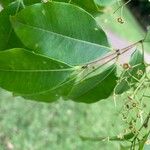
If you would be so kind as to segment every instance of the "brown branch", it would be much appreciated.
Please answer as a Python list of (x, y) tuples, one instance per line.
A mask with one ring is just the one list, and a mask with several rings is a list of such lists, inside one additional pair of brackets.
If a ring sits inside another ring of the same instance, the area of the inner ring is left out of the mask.
[(118, 57), (118, 56), (123, 54), (128, 51), (132, 48), (133, 48), (139, 43), (143, 42), (143, 40), (139, 40), (141, 41), (135, 42), (135, 43), (124, 48), (115, 50), (116, 51), (105, 56), (104, 57), (94, 61), (90, 62), (83, 66), (95, 65), (93, 64), (95, 64), (99, 63), (104, 64), (108, 62), (110, 62), (110, 60), (112, 60)]

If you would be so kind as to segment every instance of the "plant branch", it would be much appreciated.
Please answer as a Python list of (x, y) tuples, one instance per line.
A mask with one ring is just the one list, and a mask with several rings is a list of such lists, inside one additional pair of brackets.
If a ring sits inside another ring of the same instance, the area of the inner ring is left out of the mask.
[(124, 7), (125, 6), (132, 1), (130, 0), (127, 1), (127, 2), (119, 6), (113, 13), (115, 14), (119, 9)]
[(108, 137), (85, 137), (80, 135), (80, 138), (84, 141), (125, 141), (130, 139), (133, 138), (134, 134), (132, 133), (127, 133), (127, 134), (119, 136), (118, 134), (118, 136)]
[(116, 51), (105, 56), (104, 57), (94, 61), (90, 62), (83, 66), (87, 66), (85, 67), (92, 65), (99, 64), (103, 65), (101, 64), (105, 64), (111, 61), (112, 60), (113, 60), (119, 56), (123, 54), (133, 48), (138, 44), (143, 42), (143, 39), (139, 41), (134, 43), (133, 44), (128, 46), (124, 48), (115, 50)]

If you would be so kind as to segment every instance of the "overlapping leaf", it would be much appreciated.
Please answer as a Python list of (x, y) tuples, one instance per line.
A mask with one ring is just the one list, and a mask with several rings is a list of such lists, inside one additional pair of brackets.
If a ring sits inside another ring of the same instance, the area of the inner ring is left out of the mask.
[[(70, 0), (72, 1), (64, 0), (55, 0), (53, 1), (62, 2), (71, 3), (80, 7), (84, 9), (88, 12), (92, 14), (97, 14), (99, 11), (99, 9), (96, 4), (94, 0), (81, 0), (83, 1), (79, 0)], [(43, 0), (22, 0), (22, 3), (27, 6), (30, 5), (37, 3), (43, 2), (45, 0), (41, 1)], [(1, 3), (4, 8), (6, 7), (13, 2), (18, 1), (16, 0), (0, 0), (0, 5)]]
[(38, 101), (51, 102), (55, 101), (59, 99), (61, 96), (64, 99), (68, 100), (68, 94), (72, 88), (73, 84), (74, 85), (76, 78), (77, 77), (73, 76), (69, 78), (68, 79), (66, 82), (62, 83), (54, 88), (52, 89), (47, 90), (34, 94), (25, 94), (21, 96), (24, 97), (24, 98)]
[(71, 0), (70, 2), (67, 0), (56, 0), (54, 1), (60, 2), (64, 2), (68, 3), (68, 2), (76, 5), (82, 8), (88, 12), (92, 14), (95, 14), (99, 12), (98, 8), (95, 3), (94, 0)]
[(36, 94), (44, 91), (53, 89), (57, 87), (61, 84), (67, 81), (71, 76), (75, 69), (65, 64), (45, 57), (37, 55), (26, 50), (22, 49), (10, 49), (12, 50), (8, 50), (0, 52), (0, 86), (3, 88), (13, 92), (18, 93), (21, 95), (28, 94)]
[(25, 46), (37, 53), (48, 56), (48, 57), (60, 60), (71, 65), (78, 65), (87, 63), (96, 59), (102, 56), (111, 50), (110, 49), (101, 45), (108, 46), (107, 38), (104, 32), (97, 24), (93, 17), (84, 11), (73, 5), (64, 3), (52, 2), (51, 3), (41, 4), (36, 4), (28, 7), (24, 9), (11, 19), (16, 33)]
[[(51, 102), (56, 100), (60, 97), (67, 99), (71, 99), (78, 102), (92, 103), (108, 97), (110, 96), (116, 84), (116, 70), (114, 65), (107, 64), (106, 66), (99, 69), (96, 72), (91, 70), (90, 75), (81, 79), (79, 78), (83, 75), (81, 71), (88, 72), (87, 68), (82, 68), (83, 64), (86, 64), (94, 60), (102, 57), (110, 51), (109, 45), (105, 33), (97, 24), (94, 18), (82, 9), (71, 4), (54, 2), (49, 2), (44, 4), (40, 3), (26, 7), (14, 16), (11, 20), (16, 33), (22, 42), (29, 50), (25, 50), (20, 48), (3, 51), (0, 54), (0, 86), (5, 89), (11, 91), (17, 95), (20, 95), (28, 99)], [(70, 67), (72, 66), (78, 66), (76, 67)]]
[(15, 15), (22, 7), (20, 3), (21, 2), (15, 2), (11, 4), (5, 9), (1, 11), (3, 12), (0, 13), (0, 50), (4, 50), (6, 49), (18, 47), (22, 47), (22, 44), (19, 39), (14, 32), (14, 31), (11, 24), (9, 19), (10, 15)]
[(117, 81), (116, 73), (116, 69), (114, 65), (109, 66), (107, 65), (104, 67), (102, 67), (97, 70), (98, 72), (99, 73), (95, 73), (93, 70), (92, 77), (90, 74), (90, 77), (85, 77), (87, 78), (78, 82), (78, 83), (74, 85), (71, 91), (68, 96), (75, 101), (78, 102), (90, 103), (98, 101), (102, 99), (106, 99), (107, 98), (111, 95), (113, 90), (116, 85), (116, 79)]
[(14, 1), (15, 0), (0, 0), (0, 4), (4, 7), (7, 7), (10, 3)]
[(100, 68), (97, 73), (92, 72), (90, 76), (78, 81), (79, 75), (83, 72), (83, 68), (77, 67), (71, 67), (61, 62), (56, 61), (46, 57), (41, 56), (23, 49), (16, 48), (18, 49), (13, 49), (0, 52), (0, 86), (5, 89), (11, 91), (17, 95), (19, 95), (29, 99), (40, 101), (51, 102), (56, 100), (61, 97), (67, 99), (71, 99), (78, 102), (90, 103), (95, 102), (110, 96), (116, 84), (116, 74), (114, 66), (107, 68)]
[(133, 87), (134, 87), (134, 85), (138, 82), (140, 82), (140, 80), (145, 72), (145, 67), (143, 54), (140, 52), (142, 51), (136, 50), (133, 54), (131, 58), (131, 61), (129, 63), (129, 68), (126, 69), (122, 74), (119, 81), (118, 80), (118, 85), (116, 86), (115, 93), (117, 94), (121, 94), (126, 91)]

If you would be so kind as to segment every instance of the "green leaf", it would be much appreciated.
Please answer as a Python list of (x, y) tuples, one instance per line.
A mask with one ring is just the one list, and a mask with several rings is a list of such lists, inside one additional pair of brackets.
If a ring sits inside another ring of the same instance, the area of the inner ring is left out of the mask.
[(37, 3), (41, 3), (43, 1), (41, 0), (23, 0), (23, 1), (26, 6), (31, 5)]
[[(70, 3), (74, 4), (82, 8), (88, 12), (92, 14), (96, 14), (100, 11), (99, 10), (94, 1), (95, 0), (71, 0)], [(66, 0), (56, 0), (54, 1), (60, 2), (64, 2), (68, 3), (70, 1)]]
[(14, 1), (15, 0), (0, 0), (0, 4), (4, 7), (7, 7), (10, 3)]
[(140, 80), (145, 72), (144, 56), (143, 55), (141, 51), (137, 50), (132, 54), (131, 59), (129, 63), (129, 68), (124, 70), (124, 71), (120, 77), (120, 78), (117, 85), (115, 89), (115, 93), (117, 94), (121, 94), (131, 88), (134, 87), (135, 84), (140, 81)]
[(10, 15), (15, 15), (22, 7), (20, 3), (19, 2), (15, 2), (10, 5), (5, 9), (4, 8), (0, 14), (0, 50), (3, 50), (11, 48), (19, 47), (23, 47), (23, 46), (19, 39), (14, 32), (14, 31), (11, 24), (9, 19)]
[(21, 95), (23, 96), (21, 97), (25, 97), (24, 98), (38, 101), (51, 102), (55, 101), (59, 99), (61, 96), (64, 99), (68, 100), (68, 97), (67, 96), (70, 91), (72, 87), (75, 82), (76, 77), (75, 79), (75, 77), (70, 77), (72, 78), (67, 78), (69, 79), (65, 82), (59, 85), (52, 89), (43, 91), (44, 92), (40, 92), (36, 94)]
[(25, 46), (37, 53), (48, 56), (48, 57), (56, 59), (71, 65), (79, 65), (87, 63), (101, 57), (110, 51), (110, 49), (104, 46), (108, 46), (107, 38), (104, 32), (97, 24), (93, 17), (83, 10), (71, 4), (56, 2), (50, 2), (43, 4), (37, 4), (27, 7), (20, 12), (15, 16), (11, 18), (12, 23), (16, 33)]
[(41, 0), (0, 0), (0, 4), (1, 3), (3, 7), (6, 7), (13, 2), (22, 2), (23, 1), (24, 5), (31, 5), (36, 3), (41, 2)]
[(92, 72), (93, 74), (83, 80), (78, 81), (73, 87), (71, 91), (68, 96), (71, 99), (77, 102), (91, 103), (99, 101), (99, 100), (108, 98), (112, 93), (116, 84), (117, 77), (116, 76), (116, 69), (114, 65), (108, 66), (107, 64), (107, 66), (103, 68), (103, 67), (98, 70), (97, 69), (98, 73)]
[(72, 3), (76, 4), (84, 9), (90, 13), (95, 14), (99, 12), (98, 8), (95, 3), (94, 0), (72, 0)]
[[(77, 102), (92, 103), (106, 98), (111, 95), (113, 90), (116, 85), (116, 73), (115, 66), (107, 64), (106, 66), (102, 67), (95, 71), (91, 70), (90, 72), (80, 67), (72, 67), (68, 65), (58, 61), (42, 56), (20, 48), (6, 50), (0, 52), (0, 87), (5, 89), (14, 93), (14, 95), (18, 95), (28, 99), (40, 101), (51, 102), (56, 100), (62, 97), (67, 100), (70, 99)], [(83, 71), (88, 72), (88, 76), (86, 77), (87, 74), (83, 75)]]
[[(19, 48), (17, 49), (13, 49), (0, 52), (0, 86), (5, 89), (9, 91), (11, 91), (20, 95), (26, 96), (34, 94), (37, 95), (46, 91), (49, 91), (55, 89), (66, 82), (67, 83), (70, 78), (74, 72), (75, 72), (76, 68), (73, 68), (61, 62), (54, 60), (35, 54), (23, 49)], [(53, 97), (49, 97), (49, 101), (53, 101)], [(55, 94), (60, 94), (56, 92)], [(39, 99), (42, 98), (43, 97), (39, 97)], [(48, 96), (47, 99), (48, 101)]]

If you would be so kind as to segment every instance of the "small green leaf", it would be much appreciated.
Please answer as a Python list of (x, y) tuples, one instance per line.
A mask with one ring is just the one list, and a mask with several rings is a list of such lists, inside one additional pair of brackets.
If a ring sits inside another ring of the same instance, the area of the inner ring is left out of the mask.
[(98, 70), (97, 69), (98, 73), (93, 73), (93, 75), (77, 82), (73, 87), (71, 91), (68, 96), (71, 99), (77, 102), (91, 103), (99, 101), (99, 100), (108, 98), (112, 93), (116, 84), (117, 77), (116, 76), (116, 69), (114, 65), (111, 66), (104, 67), (106, 68), (104, 69), (103, 67)]
[[(11, 91), (20, 95), (26, 96), (31, 95), (37, 95), (46, 91), (50, 91), (54, 89), (55, 89), (63, 84), (68, 82), (73, 74), (77, 68), (73, 68), (61, 62), (56, 61), (30, 52), (26, 50), (17, 48), (19, 49), (13, 49), (0, 52), (0, 86), (5, 89), (9, 91)], [(50, 96), (49, 101), (54, 100)], [(56, 90), (55, 94), (59, 94)]]
[[(71, 0), (70, 3), (73, 4), (74, 4), (82, 8), (88, 12), (92, 14), (97, 14), (99, 12), (98, 8), (95, 3), (94, 0)], [(66, 0), (56, 0), (54, 1), (60, 2), (64, 2), (68, 3), (70, 1)]]
[(131, 59), (129, 63), (129, 68), (124, 71), (121, 76), (115, 89), (115, 93), (117, 94), (121, 94), (131, 88), (134, 87), (134, 86), (142, 77), (145, 72), (145, 67), (143, 55), (141, 52), (142, 51), (136, 50), (131, 57)]
[(79, 65), (87, 63), (101, 57), (110, 51), (110, 49), (104, 46), (108, 46), (107, 38), (104, 32), (97, 24), (94, 18), (86, 12), (78, 7), (71, 4), (56, 2), (50, 2), (43, 4), (37, 4), (27, 7), (21, 11), (15, 16), (11, 18), (12, 23), (16, 33), (25, 46), (31, 49), (35, 52), (66, 63), (72, 65)]
[(15, 15), (22, 7), (20, 3), (19, 2), (15, 2), (11, 4), (5, 9), (4, 8), (0, 14), (0, 50), (3, 50), (11, 48), (19, 47), (23, 47), (22, 43), (21, 42), (14, 32), (14, 31), (10, 22), (9, 18), (11, 15)]

